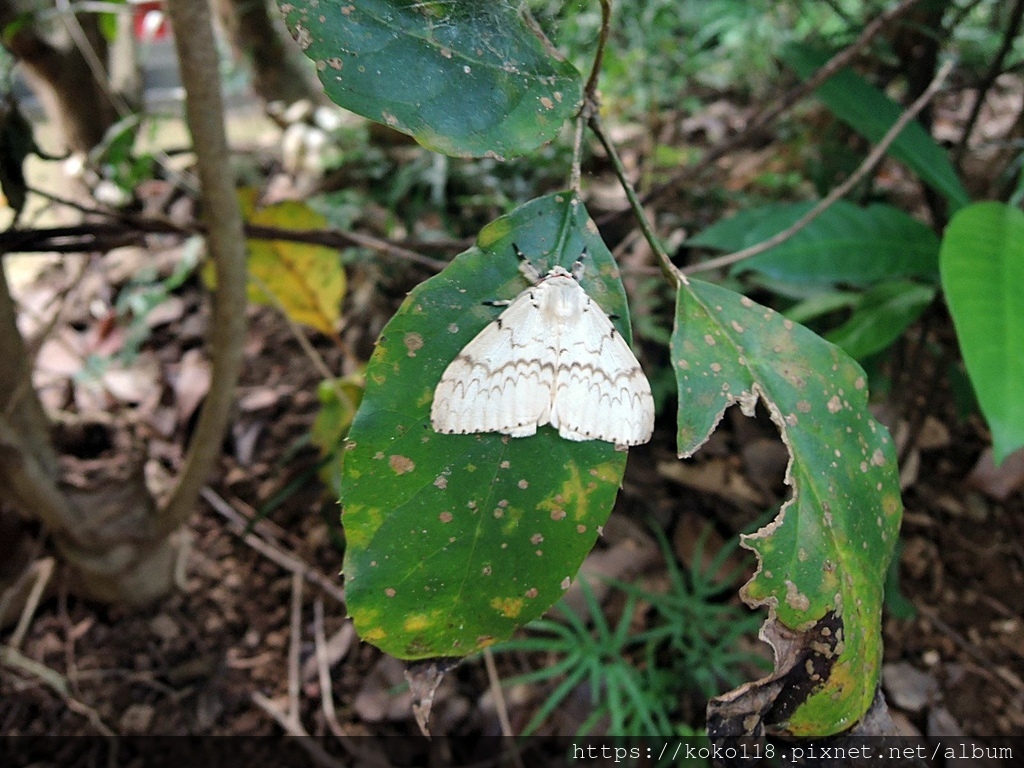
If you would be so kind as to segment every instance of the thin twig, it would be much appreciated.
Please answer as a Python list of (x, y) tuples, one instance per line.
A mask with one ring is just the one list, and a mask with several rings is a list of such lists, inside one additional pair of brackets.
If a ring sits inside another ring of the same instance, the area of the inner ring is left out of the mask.
[(332, 637), (330, 641), (325, 640), (324, 615), (323, 599), (317, 598), (314, 603), (314, 626), (315, 660), (318, 674), (322, 711), (329, 729), (340, 741), (341, 746), (364, 766), (390, 766), (390, 764), (379, 751), (365, 745), (351, 736), (338, 720), (334, 705), (330, 668), (337, 660), (332, 661), (330, 647), (335, 644), (338, 638), (349, 638), (343, 643), (347, 646), (355, 635), (355, 631), (351, 621), (346, 621), (341, 630)]
[(594, 101), (596, 96), (597, 86), (603, 61), (606, 44), (610, 33), (611, 5), (611, 0), (600, 0), (602, 18), (600, 30), (593, 62), (589, 76), (584, 88), (584, 101)]
[(584, 104), (576, 118), (575, 122), (573, 152), (570, 179), (570, 188), (577, 196), (581, 196), (581, 172), (583, 131), (586, 120), (586, 104)]
[[(329, 578), (291, 554), (283, 551), (276, 546), (267, 542), (252, 532), (241, 536), (244, 542), (288, 571), (300, 573), (304, 578), (322, 589), (343, 605), (345, 600), (343, 590)], [(209, 487), (204, 487), (199, 495), (216, 511), (230, 521), (236, 534), (241, 534), (246, 528), (247, 521), (225, 500)]]
[(252, 691), (251, 696), (252, 701), (274, 720), (291, 736), (302, 737), (295, 741), (305, 751), (315, 763), (323, 768), (346, 768), (344, 763), (331, 756), (303, 727), (300, 722), (291, 722), (288, 716), (277, 707), (272, 700), (257, 691)]
[(0, 664), (11, 667), (29, 675), (38, 680), (56, 692), (65, 702), (71, 710), (86, 717), (98, 733), (108, 737), (115, 737), (115, 732), (105, 724), (97, 711), (88, 705), (72, 696), (66, 679), (56, 671), (29, 658), (10, 646), (2, 645), (0, 649)]
[(599, 114), (599, 105), (597, 93), (597, 86), (603, 62), (605, 48), (610, 31), (611, 9), (611, 0), (600, 0), (602, 16), (597, 45), (590, 73), (583, 91), (583, 102), (576, 118), (572, 166), (571, 170), (570, 187), (578, 196), (581, 192), (581, 173), (583, 129), (593, 116)]
[(31, 570), (35, 571), (35, 580), (27, 598), (18, 623), (8, 642), (8, 646), (14, 649), (19, 649), (33, 618), (45, 588), (52, 576), (56, 562), (51, 556), (32, 563)]
[(687, 279), (673, 263), (661, 243), (647, 218), (642, 205), (629, 179), (624, 166), (613, 144), (604, 129), (598, 113), (594, 112), (589, 119), (589, 125), (605, 149), (612, 164), (620, 183), (623, 187), (642, 232), (658, 258), (663, 272), (677, 286), (686, 285)]
[(229, 425), (236, 388), (243, 361), (246, 331), (247, 263), (242, 217), (230, 165), (216, 43), (209, 4), (192, 0), (167, 0), (166, 7), (173, 29), (181, 81), (185, 91), (186, 121), (192, 138), (203, 201), (203, 216), (208, 229), (205, 240), (216, 273), (216, 287), (207, 337), (212, 362), (210, 383), (188, 448), (171, 493), (153, 519), (153, 536), (166, 536), (183, 525), (193, 511), (200, 492), (220, 458), (223, 437)]
[(85, 62), (97, 85), (113, 106), (119, 117), (124, 118), (131, 113), (130, 107), (120, 95), (114, 92), (109, 85), (106, 69), (88, 38), (86, 33), (68, 0), (55, 0), (55, 4), (65, 28)]
[[(344, 658), (352, 647), (353, 642), (356, 638), (356, 633), (351, 619), (346, 619), (342, 625), (331, 637), (327, 639), (322, 650), (323, 654), (323, 660), (329, 670)], [(303, 663), (302, 678), (304, 685), (312, 681), (319, 673), (318, 669), (320, 661), (316, 656), (309, 658)]]
[[(514, 736), (502, 688), (500, 679), (492, 653), (489, 648), (485, 648), (483, 653), (491, 694), (495, 704), (496, 712), (503, 736), (508, 737)], [(514, 753), (517, 760), (517, 765), (521, 763), (518, 753)]]
[(856, 170), (840, 185), (791, 226), (764, 241), (730, 254), (724, 255), (683, 269), (684, 274), (688, 274), (726, 267), (765, 252), (788, 240), (801, 231), (845, 195), (880, 163), (891, 145), (899, 136), (908, 123), (923, 109), (939, 90), (953, 68), (954, 61), (948, 61), (941, 68), (924, 92), (895, 122)]
[[(962, 165), (963, 158), (968, 148), (971, 135), (979, 118), (988, 93), (1001, 73), (1007, 56), (1013, 48), (1016, 39), (1024, 19), (1024, 0), (1017, 0), (1010, 14), (1010, 21), (1004, 33), (1000, 48), (990, 65), (977, 90), (977, 95), (966, 123), (960, 140), (954, 154), (954, 165), (959, 169)], [(998, 13), (998, 8), (994, 8), (993, 13)]]
[(330, 664), (327, 653), (327, 645), (324, 624), (324, 606), (322, 598), (317, 598), (314, 602), (314, 640), (322, 711), (328, 727), (337, 738), (344, 738), (348, 735), (337, 719), (333, 698), (333, 690), (331, 682)]
[(288, 693), (289, 703), (288, 718), (295, 723), (300, 723), (300, 655), (302, 636), (302, 606), (303, 574), (294, 570), (292, 574), (290, 637), (288, 657)]
[(852, 61), (884, 30), (895, 20), (904, 14), (920, 0), (903, 0), (867, 24), (855, 41), (832, 57), (809, 78), (793, 88), (772, 105), (755, 115), (742, 130), (711, 149), (694, 165), (682, 168), (668, 179), (649, 190), (641, 199), (643, 203), (647, 204), (659, 198), (685, 180), (695, 178), (703, 173), (723, 157), (745, 143), (751, 137), (766, 127), (794, 105), (816, 90), (820, 85)]

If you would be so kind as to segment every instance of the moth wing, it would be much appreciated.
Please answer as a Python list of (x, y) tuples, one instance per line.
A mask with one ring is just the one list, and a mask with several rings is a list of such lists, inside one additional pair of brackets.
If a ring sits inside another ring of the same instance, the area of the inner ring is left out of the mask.
[(538, 311), (539, 301), (547, 287), (542, 284), (525, 290), (493, 321), (465, 346), (444, 372), (435, 390), (431, 411), (431, 423), (437, 432), (451, 434), (498, 432), (517, 437), (534, 435), (538, 426), (549, 423), (554, 385), (556, 330), (546, 327), (542, 313)]
[(555, 371), (555, 390), (551, 421), (563, 438), (578, 441), (598, 439), (626, 446), (646, 443), (653, 434), (654, 404), (649, 383), (632, 351), (602, 309), (587, 296), (581, 312), (562, 329)]

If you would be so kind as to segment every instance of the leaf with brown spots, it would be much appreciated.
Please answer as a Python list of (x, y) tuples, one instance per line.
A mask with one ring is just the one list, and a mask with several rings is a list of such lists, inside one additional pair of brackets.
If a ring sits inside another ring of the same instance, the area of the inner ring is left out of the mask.
[(475, 247), (457, 257), (442, 273), (415, 288), (384, 330), (366, 370), (367, 387), (344, 453), (342, 484), (347, 606), (361, 638), (402, 659), (466, 655), (510, 636), (515, 628), (539, 616), (564, 595), (612, 509), (622, 478), (626, 455), (605, 441), (567, 441), (548, 425), (531, 437), (514, 438), (497, 433), (454, 435), (436, 433), (430, 422), (431, 400), (443, 371), (473, 337), (501, 312), (483, 302), (515, 297), (528, 285), (511, 244), (515, 242), (539, 270), (571, 265), (586, 247), (588, 254), (581, 282), (604, 312), (618, 316), (617, 330), (628, 340), (630, 331), (624, 292), (613, 260), (580, 202), (567, 192), (534, 200), (482, 229)]
[(533, 24), (523, 18), (515, 2), (400, 2), (393, 0), (292, 0), (280, 3), (288, 28), (306, 55), (315, 62), (327, 96), (338, 105), (407, 134), (427, 148), (450, 155), (506, 157), (523, 154), (556, 137), (564, 122), (575, 115), (582, 100), (582, 77), (572, 64), (563, 59)]
[[(693, 280), (679, 291), (671, 352), (679, 392), (678, 449), (681, 456), (691, 456), (706, 440), (730, 404), (737, 403), (750, 416), (758, 400), (764, 403), (791, 454), (785, 477), (793, 495), (772, 522), (742, 542), (759, 555), (759, 570), (741, 592), (748, 604), (770, 608), (766, 635), (776, 646), (778, 665), (772, 676), (717, 700), (708, 712), (712, 715), (728, 701), (730, 716), (743, 711), (761, 726), (780, 734), (825, 736), (850, 728), (868, 710), (875, 694), (881, 659), (880, 627), (884, 580), (898, 533), (902, 510), (893, 445), (889, 434), (869, 414), (865, 373), (842, 350), (773, 311), (722, 287)], [(794, 687), (793, 669), (808, 662), (810, 651), (821, 657), (814, 676)], [(770, 688), (781, 704), (771, 711), (753, 700)], [(827, 654), (812, 633), (828, 634)], [(744, 711), (743, 696), (751, 696), (751, 707)]]

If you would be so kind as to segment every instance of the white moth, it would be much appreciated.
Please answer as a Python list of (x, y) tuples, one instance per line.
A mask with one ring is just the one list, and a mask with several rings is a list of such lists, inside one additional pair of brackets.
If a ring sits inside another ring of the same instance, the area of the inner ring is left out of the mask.
[(602, 440), (625, 446), (647, 443), (653, 432), (654, 408), (650, 385), (633, 353), (607, 316), (579, 284), (583, 254), (570, 272), (558, 265), (542, 277), (514, 245), (524, 273), (534, 284), (511, 301), (502, 313), (469, 342), (445, 370), (435, 390), (431, 413), (432, 428), (441, 433), (499, 432), (515, 437), (534, 436), (538, 427), (550, 423), (564, 439), (575, 441)]

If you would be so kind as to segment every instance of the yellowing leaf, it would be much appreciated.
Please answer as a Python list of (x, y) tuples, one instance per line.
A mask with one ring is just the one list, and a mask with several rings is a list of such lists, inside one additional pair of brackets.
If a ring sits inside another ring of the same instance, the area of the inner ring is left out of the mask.
[[(249, 239), (249, 277), (248, 296), (250, 301), (282, 309), (293, 320), (328, 334), (334, 334), (340, 319), (340, 309), (346, 286), (345, 275), (337, 251), (329, 247), (292, 242)], [(288, 200), (255, 211), (256, 190), (244, 189), (239, 192), (240, 202), (247, 221), (254, 224), (284, 229), (314, 230), (325, 227), (325, 219), (302, 202)]]

